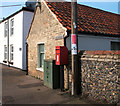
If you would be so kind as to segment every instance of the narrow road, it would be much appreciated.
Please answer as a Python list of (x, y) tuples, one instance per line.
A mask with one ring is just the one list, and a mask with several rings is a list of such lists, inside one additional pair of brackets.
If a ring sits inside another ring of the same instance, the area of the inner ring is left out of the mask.
[(70, 97), (69, 95), (65, 95), (60, 92), (60, 89), (54, 90), (51, 89), (44, 86), (43, 81), (34, 78), (30, 76), (26, 75), (26, 73), (18, 69), (16, 69), (2, 65), (2, 103), (5, 104), (89, 104), (82, 100), (80, 100), (77, 98)]
[(59, 95), (60, 90), (53, 90), (44, 86), (43, 83), (43, 81), (36, 79), (30, 76), (26, 75), (26, 73), (20, 70), (9, 67), (2, 65), (2, 76), (3, 74), (2, 81), (2, 100), (3, 104), (8, 104), (6, 103), (13, 104), (55, 104), (62, 103), (68, 101), (68, 98), (64, 98), (64, 97)]

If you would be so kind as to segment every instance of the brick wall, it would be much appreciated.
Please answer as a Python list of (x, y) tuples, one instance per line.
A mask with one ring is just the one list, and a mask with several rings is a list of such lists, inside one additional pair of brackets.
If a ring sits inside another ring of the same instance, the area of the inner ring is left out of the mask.
[(35, 12), (35, 15), (33, 21), (28, 38), (27, 37), (28, 49), (28, 74), (34, 76), (38, 77), (42, 79), (43, 79), (43, 72), (39, 70), (36, 70), (37, 66), (37, 46), (39, 43), (43, 43), (44, 41), (45, 47), (45, 59), (55, 59), (55, 46), (63, 46), (64, 44), (64, 39), (59, 40), (55, 40), (55, 36), (64, 35), (66, 30), (65, 30), (55, 18), (43, 2), (41, 5), (41, 10), (38, 6)]
[[(81, 84), (82, 86), (82, 95), (85, 96), (89, 97), (91, 99), (96, 101), (100, 101), (106, 103), (118, 103), (120, 98), (120, 51), (80, 51), (79, 55), (81, 64), (82, 82)], [(69, 73), (71, 73), (71, 65), (68, 65), (65, 71), (65, 86), (66, 86), (68, 82), (67, 77), (68, 76), (67, 73), (69, 69)], [(70, 60), (68, 61), (71, 61), (71, 59), (69, 58)], [(70, 77), (69, 79), (71, 79)], [(71, 87), (70, 88), (71, 90)]]

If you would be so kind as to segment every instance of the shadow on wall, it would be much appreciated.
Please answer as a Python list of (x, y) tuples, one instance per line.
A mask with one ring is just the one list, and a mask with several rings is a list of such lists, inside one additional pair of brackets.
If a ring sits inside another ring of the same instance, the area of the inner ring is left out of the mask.
[(80, 89), (79, 87), (80, 91), (80, 94), (82, 94), (82, 74), (81, 61), (81, 57), (84, 53), (86, 51), (81, 51), (77, 52), (79, 53), (78, 57), (79, 55), (79, 59), (78, 63), (79, 61), (79, 66), (78, 66), (80, 71), (80, 75), (79, 73), (80, 77), (79, 76), (80, 80), (79, 78), (80, 82), (80, 86), (79, 84)]

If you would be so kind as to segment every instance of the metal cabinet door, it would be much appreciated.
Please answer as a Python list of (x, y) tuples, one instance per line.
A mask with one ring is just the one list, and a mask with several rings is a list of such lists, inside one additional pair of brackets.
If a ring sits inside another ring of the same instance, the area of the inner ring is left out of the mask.
[(46, 87), (48, 82), (47, 77), (47, 72), (48, 74), (47, 65), (47, 61), (44, 61), (44, 84)]
[(52, 61), (44, 61), (44, 85), (48, 87), (53, 88), (53, 68), (52, 65), (53, 67)]
[(48, 80), (48, 86), (51, 88), (53, 88), (53, 70), (52, 65), (53, 65), (51, 61), (49, 61), (47, 65), (48, 65), (48, 78), (47, 76)]
[(57, 66), (55, 65), (55, 61), (51, 60), (45, 60), (44, 63), (44, 85), (50, 88), (54, 89), (59, 88), (60, 82), (60, 81), (59, 74), (60, 76), (59, 71), (59, 66)]

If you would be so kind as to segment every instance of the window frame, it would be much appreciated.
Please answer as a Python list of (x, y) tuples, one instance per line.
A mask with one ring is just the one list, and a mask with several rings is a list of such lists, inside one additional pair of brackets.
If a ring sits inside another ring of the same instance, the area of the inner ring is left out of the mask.
[(7, 58), (7, 47), (8, 46), (4, 45), (4, 59), (6, 62)]
[(14, 19), (13, 17), (10, 21), (10, 35), (12, 36), (14, 33)]
[(10, 61), (11, 63), (14, 59), (14, 47), (12, 43), (10, 46)]
[[(120, 42), (115, 41), (111, 41), (111, 50), (120, 50), (120, 47), (119, 44), (120, 46)], [(115, 49), (116, 48), (115, 45), (117, 44), (118, 47), (117, 48), (119, 47), (119, 48), (119, 49)], [(114, 47), (115, 47), (115, 48), (114, 48)]]
[(4, 37), (7, 37), (8, 35), (8, 22), (7, 20), (4, 24)]
[[(43, 71), (43, 68), (44, 68), (44, 59), (45, 59), (45, 43), (39, 43), (39, 44), (37, 44), (37, 70)], [(43, 45), (44, 50), (43, 51), (40, 51), (40, 45)], [(43, 58), (42, 59), (43, 59), (43, 65), (41, 63), (42, 60), (41, 59), (40, 55), (43, 55)], [(42, 65), (42, 66), (41, 65)]]

